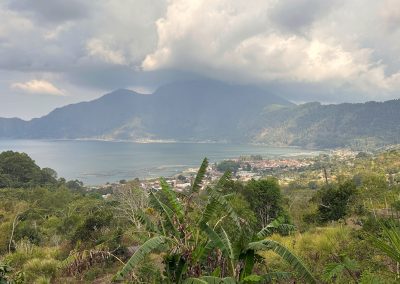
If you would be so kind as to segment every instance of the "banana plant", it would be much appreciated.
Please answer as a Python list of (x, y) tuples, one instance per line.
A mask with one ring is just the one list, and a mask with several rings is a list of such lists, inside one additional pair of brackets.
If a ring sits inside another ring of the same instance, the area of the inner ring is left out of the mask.
[[(153, 237), (147, 240), (132, 256), (118, 273), (114, 277), (115, 281), (122, 280), (133, 273), (135, 268), (154, 250), (164, 251), (164, 283), (192, 284), (201, 283), (268, 283), (274, 280), (286, 280), (294, 276), (289, 272), (272, 272), (261, 275), (254, 274), (254, 266), (263, 261), (259, 253), (265, 251), (273, 251), (279, 255), (292, 266), (297, 275), (302, 278), (308, 283), (315, 283), (316, 281), (304, 264), (289, 250), (277, 242), (264, 238), (281, 229), (290, 231), (294, 229), (291, 225), (283, 224), (283, 220), (277, 219), (257, 233), (252, 232), (249, 239), (249, 230), (245, 220), (239, 217), (228, 201), (229, 196), (224, 195), (217, 187), (213, 188), (208, 187), (205, 191), (208, 197), (206, 205), (194, 208), (192, 199), (200, 194), (201, 184), (203, 180), (208, 163), (205, 158), (196, 177), (189, 195), (182, 195), (179, 199), (176, 194), (163, 179), (160, 180), (161, 190), (150, 194), (152, 208), (159, 213), (159, 221), (157, 225), (143, 213), (140, 218)], [(223, 225), (228, 218), (234, 225), (234, 238), (230, 237)], [(221, 211), (224, 215), (220, 219)]]
[[(388, 224), (381, 223), (380, 226), (382, 230), (382, 236), (376, 236), (370, 235), (369, 240), (374, 247), (382, 254), (393, 260), (398, 265), (400, 262), (400, 231), (399, 227), (395, 225), (394, 220)], [(395, 275), (397, 281), (400, 281), (400, 273), (396, 270)]]

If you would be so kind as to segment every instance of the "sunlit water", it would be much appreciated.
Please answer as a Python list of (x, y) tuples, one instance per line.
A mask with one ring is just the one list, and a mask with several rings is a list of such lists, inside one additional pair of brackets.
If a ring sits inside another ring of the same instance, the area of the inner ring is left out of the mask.
[(201, 143), (152, 143), (144, 144), (128, 142), (80, 141), (8, 140), (0, 140), (0, 151), (12, 150), (27, 153), (42, 167), (49, 167), (55, 169), (59, 175), (68, 179), (80, 179), (86, 184), (94, 185), (118, 181), (122, 179), (145, 178), (174, 175), (189, 167), (198, 167), (205, 156), (212, 162), (215, 162), (244, 155), (252, 155), (259, 154), (266, 158), (302, 155), (315, 155), (320, 152), (294, 148), (272, 147), (257, 145), (233, 144)]

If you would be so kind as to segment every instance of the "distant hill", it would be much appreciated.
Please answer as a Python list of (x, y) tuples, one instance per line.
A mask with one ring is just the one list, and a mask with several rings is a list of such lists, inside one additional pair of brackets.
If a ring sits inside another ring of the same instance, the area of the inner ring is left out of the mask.
[(79, 103), (56, 109), (47, 115), (30, 121), (25, 121), (17, 119), (0, 119), (0, 138), (76, 139), (80, 138), (97, 139), (132, 140), (157, 139), (187, 141), (248, 141), (247, 129), (252, 129), (265, 107), (273, 105), (290, 106), (290, 102), (254, 87), (230, 85), (215, 81), (191, 81), (193, 82), (174, 83), (159, 88), (154, 94), (146, 95), (123, 89), (117, 90), (98, 99), (88, 102)]
[(295, 105), (281, 98), (254, 87), (231, 85), (215, 81), (192, 81), (165, 85), (148, 96), (124, 89), (117, 90), (93, 101), (74, 104), (56, 109), (45, 116), (27, 121), (15, 118), (11, 119), (0, 118), (0, 138), (27, 139), (99, 139), (136, 141), (151, 140), (238, 142), (255, 142), (273, 145), (330, 148), (346, 146), (353, 146), (359, 148), (400, 143), (400, 100), (351, 104), (325, 105), (318, 103), (310, 103)]
[(373, 147), (400, 143), (400, 100), (391, 100), (384, 102), (372, 102), (352, 104), (348, 103), (333, 105), (322, 105), (319, 103), (307, 103), (302, 105), (285, 107), (264, 112), (260, 117), (259, 124), (253, 133), (252, 140), (264, 143), (277, 145), (295, 145), (309, 147), (319, 147), (330, 148), (346, 146), (352, 146), (356, 148)]

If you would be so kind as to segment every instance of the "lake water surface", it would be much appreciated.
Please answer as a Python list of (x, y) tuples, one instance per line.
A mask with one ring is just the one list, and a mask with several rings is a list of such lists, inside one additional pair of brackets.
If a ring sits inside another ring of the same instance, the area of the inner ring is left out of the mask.
[(174, 175), (189, 167), (198, 167), (205, 156), (212, 162), (215, 162), (230, 158), (234, 158), (244, 155), (252, 155), (259, 154), (266, 158), (273, 158), (286, 156), (307, 155), (315, 155), (320, 152), (295, 148), (273, 147), (258, 145), (203, 143), (149, 143), (145, 144), (128, 142), (83, 141), (16, 140), (0, 140), (0, 152), (10, 150), (24, 152), (31, 156), (39, 166), (52, 168), (58, 172), (59, 176), (68, 179), (80, 179), (86, 184), (93, 185), (118, 181), (122, 179), (144, 178)]

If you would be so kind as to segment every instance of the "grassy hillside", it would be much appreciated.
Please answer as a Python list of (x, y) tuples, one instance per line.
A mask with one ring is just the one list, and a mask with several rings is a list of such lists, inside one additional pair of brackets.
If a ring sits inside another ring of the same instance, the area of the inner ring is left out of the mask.
[[(260, 180), (243, 183), (231, 179), (229, 174), (201, 189), (207, 163), (204, 162), (191, 188), (184, 192), (177, 192), (161, 179), (159, 191), (143, 191), (138, 181), (123, 183), (119, 188), (105, 192), (89, 190), (58, 179), (42, 185), (39, 180), (26, 180), (22, 188), (13, 188), (3, 185), (0, 193), (0, 283), (105, 283), (126, 281), (126, 283), (215, 283), (223, 278), (230, 283), (345, 283), (397, 283), (396, 263), (400, 250), (395, 240), (384, 236), (399, 237), (400, 150), (391, 150), (373, 154), (362, 153), (356, 156), (320, 156), (308, 167), (292, 171), (279, 172), (275, 177), (267, 176)], [(26, 177), (41, 170), (35, 166), (24, 172), (18, 167), (14, 167), (19, 173), (8, 177)], [(389, 247), (389, 251), (382, 249), (382, 243)], [(31, 162), (23, 155), (23, 163)], [(15, 159), (13, 164), (17, 165), (22, 161)], [(2, 172), (10, 169), (2, 166)], [(327, 171), (327, 180), (322, 174)]]

